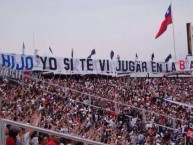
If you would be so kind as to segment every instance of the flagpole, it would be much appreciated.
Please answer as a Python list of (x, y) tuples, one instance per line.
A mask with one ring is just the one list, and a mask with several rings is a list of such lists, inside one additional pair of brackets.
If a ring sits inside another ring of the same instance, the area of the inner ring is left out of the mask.
[(24, 46), (25, 48), (24, 43), (24, 39), (23, 37), (23, 41), (22, 50), (22, 54), (23, 56), (25, 54), (24, 49), (25, 49)]
[(22, 55), (24, 55), (24, 48), (25, 50), (24, 46), (25, 48), (24, 43), (23, 41), (22, 51)]
[(175, 61), (176, 59), (176, 54), (175, 41), (175, 34), (174, 27), (173, 14), (172, 1), (171, 2), (171, 11), (172, 21), (173, 35), (173, 39), (174, 51)]
[(33, 47), (35, 53), (35, 43), (34, 34), (34, 30), (33, 33)]

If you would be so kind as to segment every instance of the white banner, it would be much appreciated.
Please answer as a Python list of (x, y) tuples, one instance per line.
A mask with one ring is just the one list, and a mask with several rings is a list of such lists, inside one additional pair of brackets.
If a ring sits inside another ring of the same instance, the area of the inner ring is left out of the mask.
[(88, 59), (84, 58), (80, 59), (65, 58), (57, 57), (50, 57), (44, 56), (46, 57), (38, 56), (27, 55), (13, 54), (2, 54), (4, 53), (0, 54), (0, 65), (3, 66), (8, 67), (12, 69), (19, 70), (25, 70), (32, 71), (36, 70), (41, 71), (47, 71), (52, 72), (56, 74), (94, 74), (115, 75), (119, 74), (140, 73), (169, 73), (181, 71), (188, 71), (192, 70), (193, 66), (193, 60), (189, 59), (190, 60), (181, 60), (174, 62), (167, 63), (163, 62), (144, 61), (140, 61), (124, 60), (115, 61), (104, 59)]

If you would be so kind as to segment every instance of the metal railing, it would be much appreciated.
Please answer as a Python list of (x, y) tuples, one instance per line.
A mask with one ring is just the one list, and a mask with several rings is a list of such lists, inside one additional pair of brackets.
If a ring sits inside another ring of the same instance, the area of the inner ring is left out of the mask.
[(105, 145), (105, 144), (100, 142), (94, 141), (87, 139), (76, 136), (70, 134), (62, 133), (50, 130), (49, 130), (26, 124), (24, 124), (13, 121), (5, 119), (0, 119), (0, 141), (1, 145), (6, 145), (6, 139), (5, 130), (4, 132), (5, 127), (7, 124), (12, 125), (18, 127), (32, 129), (33, 131), (37, 131), (43, 133), (54, 135), (60, 137), (72, 140), (81, 142), (86, 143), (93, 145)]

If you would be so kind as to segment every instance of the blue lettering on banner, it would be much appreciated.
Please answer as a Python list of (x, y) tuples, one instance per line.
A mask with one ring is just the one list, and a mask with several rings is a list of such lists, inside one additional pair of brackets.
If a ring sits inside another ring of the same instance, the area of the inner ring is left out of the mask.
[[(33, 68), (33, 57), (31, 56), (20, 56), (20, 61), (16, 61), (15, 58), (16, 60), (15, 56), (2, 54), (2, 66), (4, 66), (9, 67), (13, 69), (15, 68), (17, 70), (32, 70)], [(16, 63), (16, 62), (20, 62), (21, 63)]]
[(12, 64), (11, 66), (12, 70), (14, 68), (15, 60), (14, 56), (11, 56), (11, 60)]
[[(22, 55), (21, 57), (21, 62), (20, 60), (21, 63), (16, 65), (16, 70), (23, 70), (24, 68), (24, 59)], [(21, 64), (21, 65), (20, 66), (20, 64)]]
[(10, 57), (11, 56), (2, 54), (2, 66), (10, 67), (11, 63), (10, 65), (11, 61), (10, 63)]
[(33, 68), (33, 60), (32, 56), (27, 56), (25, 59), (25, 65), (26, 63), (25, 68), (27, 70), (32, 70)]

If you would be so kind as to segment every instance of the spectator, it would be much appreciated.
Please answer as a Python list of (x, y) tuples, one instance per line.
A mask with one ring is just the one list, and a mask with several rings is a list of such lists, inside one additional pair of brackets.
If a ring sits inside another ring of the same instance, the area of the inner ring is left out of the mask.
[(54, 135), (51, 135), (49, 140), (47, 144), (45, 145), (57, 145), (59, 142), (60, 138)]
[(48, 141), (48, 139), (47, 135), (43, 134), (44, 135), (39, 135), (38, 139), (39, 145), (47, 145)]
[(20, 129), (14, 126), (11, 126), (9, 131), (9, 135), (6, 140), (6, 145), (16, 145), (17, 141), (17, 137), (19, 130)]

